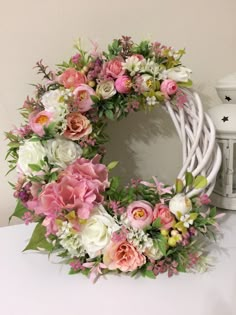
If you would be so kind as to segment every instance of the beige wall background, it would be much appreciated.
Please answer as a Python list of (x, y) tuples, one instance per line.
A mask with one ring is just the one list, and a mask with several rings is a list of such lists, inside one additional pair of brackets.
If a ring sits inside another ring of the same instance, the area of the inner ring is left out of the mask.
[[(206, 108), (215, 104), (219, 103), (214, 87), (216, 81), (223, 76), (236, 70), (236, 44), (235, 37), (236, 21), (235, 17), (236, 9), (236, 0), (200, 0), (196, 1), (186, 0), (170, 0), (166, 1), (152, 0), (139, 1), (135, 0), (123, 0), (115, 1), (107, 0), (91, 1), (71, 0), (20, 0), (4, 1), (0, 0), (1, 7), (0, 14), (0, 73), (0, 192), (1, 196), (0, 209), (0, 226), (8, 225), (8, 218), (15, 206), (15, 201), (12, 195), (12, 190), (6, 181), (14, 181), (15, 174), (11, 174), (7, 179), (4, 175), (7, 171), (7, 165), (4, 159), (7, 148), (3, 132), (10, 129), (15, 125), (19, 125), (21, 120), (17, 110), (23, 103), (27, 95), (32, 95), (33, 90), (29, 83), (36, 83), (39, 79), (32, 68), (41, 57), (48, 65), (52, 66), (70, 57), (73, 52), (73, 41), (80, 36), (88, 48), (89, 39), (97, 39), (103, 48), (114, 38), (118, 38), (122, 35), (130, 35), (136, 41), (146, 38), (160, 41), (164, 44), (170, 45), (176, 48), (186, 48), (187, 54), (184, 58), (184, 63), (193, 70), (193, 77), (195, 88), (200, 94)], [(160, 107), (150, 114), (138, 113), (130, 116), (125, 120), (119, 123), (111, 123), (108, 130), (111, 138), (108, 148), (107, 160), (120, 160), (120, 164), (116, 171), (122, 178), (124, 182), (133, 177), (148, 178), (153, 175), (157, 175), (162, 180), (172, 183), (181, 165), (181, 147), (170, 119)]]

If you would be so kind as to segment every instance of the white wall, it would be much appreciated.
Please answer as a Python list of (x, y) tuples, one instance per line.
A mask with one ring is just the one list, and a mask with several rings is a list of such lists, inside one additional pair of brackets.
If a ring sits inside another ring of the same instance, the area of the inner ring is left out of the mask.
[[(20, 118), (17, 110), (22, 104), (27, 95), (33, 92), (29, 84), (38, 80), (32, 68), (41, 57), (50, 66), (70, 57), (74, 40), (79, 37), (86, 39), (97, 39), (103, 47), (113, 39), (123, 34), (132, 36), (136, 41), (146, 38), (157, 40), (177, 48), (185, 47), (188, 52), (183, 62), (193, 70), (193, 76), (195, 87), (199, 92), (206, 106), (211, 106), (219, 102), (214, 89), (215, 81), (226, 74), (236, 71), (236, 50), (235, 31), (236, 21), (235, 17), (236, 7), (236, 0), (169, 0), (165, 1), (153, 0), (138, 1), (134, 0), (121, 0), (117, 1), (105, 0), (94, 1), (68, 0), (14, 0), (10, 1), (0, 0), (1, 7), (0, 14), (0, 37), (1, 41), (0, 58), (0, 129), (0, 146), (1, 150), (0, 165), (0, 190), (1, 194), (0, 213), (0, 225), (7, 225), (7, 219), (16, 204), (6, 180), (12, 180), (14, 176), (4, 177), (8, 167), (4, 161), (6, 149), (3, 132), (20, 123)], [(120, 159), (121, 163), (118, 171), (125, 179), (137, 176), (147, 178), (156, 173), (163, 180), (172, 182), (181, 164), (180, 146), (169, 118), (161, 109), (151, 114), (146, 116), (142, 112), (131, 116), (117, 125), (111, 123), (109, 130), (111, 137), (111, 142), (108, 147), (108, 159)]]

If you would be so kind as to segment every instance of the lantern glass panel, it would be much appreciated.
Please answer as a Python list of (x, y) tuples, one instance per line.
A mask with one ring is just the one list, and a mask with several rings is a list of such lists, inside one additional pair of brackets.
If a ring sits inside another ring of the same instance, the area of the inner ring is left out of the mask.
[(234, 143), (233, 148), (233, 193), (236, 193), (236, 143)]

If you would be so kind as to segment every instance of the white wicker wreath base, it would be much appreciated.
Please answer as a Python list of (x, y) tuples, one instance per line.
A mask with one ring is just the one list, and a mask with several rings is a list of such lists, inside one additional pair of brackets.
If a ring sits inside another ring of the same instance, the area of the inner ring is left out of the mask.
[(191, 172), (194, 176), (201, 175), (206, 176), (208, 184), (206, 188), (202, 189), (193, 189), (187, 192), (187, 197), (193, 197), (203, 191), (210, 195), (214, 188), (217, 174), (220, 168), (222, 158), (220, 149), (215, 139), (215, 128), (211, 119), (204, 111), (202, 103), (199, 96), (196, 92), (192, 92), (188, 89), (184, 89), (184, 93), (188, 95), (188, 103), (182, 108), (173, 108), (168, 100), (165, 104), (167, 112), (168, 112), (173, 122), (182, 144), (183, 165), (177, 177), (182, 179), (184, 182), (184, 175), (186, 171)]

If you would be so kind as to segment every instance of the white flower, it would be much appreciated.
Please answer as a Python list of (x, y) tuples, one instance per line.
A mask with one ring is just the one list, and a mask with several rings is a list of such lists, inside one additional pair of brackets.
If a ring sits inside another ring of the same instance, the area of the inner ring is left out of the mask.
[(109, 215), (102, 205), (101, 205), (94, 209), (94, 212), (91, 217), (87, 220), (82, 229), (81, 234), (81, 241), (83, 246), (90, 257), (93, 258), (101, 254), (101, 252), (109, 243), (111, 238), (111, 234), (119, 229), (119, 226), (115, 222), (113, 218)]
[(41, 100), (46, 110), (52, 113), (53, 115), (54, 122), (59, 125), (60, 125), (61, 129), (64, 130), (66, 126), (66, 116), (69, 112), (67, 104), (65, 102), (66, 98), (67, 100), (70, 92), (66, 90), (65, 90), (55, 89), (57, 90), (52, 90), (47, 92), (43, 95)]
[(60, 227), (57, 233), (57, 237), (58, 237), (60, 241), (59, 242), (62, 247), (66, 250), (67, 250), (70, 256), (73, 257), (79, 257), (84, 256), (85, 252), (85, 251), (81, 243), (81, 238), (79, 234), (73, 231), (71, 223), (64, 221)]
[(40, 162), (44, 160), (46, 153), (45, 149), (43, 146), (40, 141), (32, 141), (28, 140), (21, 146), (20, 146), (18, 154), (19, 156), (17, 164), (19, 170), (21, 171), (26, 175), (31, 175), (35, 172), (29, 167), (29, 164), (35, 164), (40, 166)]
[(188, 82), (190, 78), (190, 76), (192, 72), (190, 69), (182, 66), (177, 66), (179, 67), (176, 67), (166, 70), (166, 74), (168, 79), (171, 79), (177, 82)]
[(105, 80), (107, 81), (103, 81), (99, 83), (98, 83), (96, 91), (98, 95), (100, 95), (103, 99), (107, 99), (112, 97), (112, 96), (116, 94), (116, 91), (113, 80)]
[(149, 91), (151, 87), (152, 89), (153, 85), (153, 77), (151, 75), (147, 74), (143, 74), (142, 76), (141, 74), (141, 81), (142, 79), (141, 85), (141, 89), (142, 87), (143, 91)]
[(75, 161), (75, 160), (81, 156), (82, 152), (82, 150), (80, 146), (71, 140), (65, 139), (60, 137), (56, 137), (58, 138), (48, 140), (46, 144), (47, 155), (49, 163), (54, 164), (59, 167), (64, 168), (68, 165)]
[(147, 72), (151, 74), (152, 76), (157, 77), (158, 73), (159, 75), (160, 70), (160, 66), (152, 60), (142, 60), (140, 70), (140, 72)]
[(132, 57), (128, 57), (124, 63), (122, 63), (122, 66), (124, 70), (128, 70), (129, 71), (131, 76), (133, 76), (138, 72), (139, 72), (141, 64), (141, 62), (137, 56), (130, 56)]
[(145, 252), (147, 248), (149, 248), (153, 245), (153, 241), (152, 240), (144, 231), (140, 229), (136, 229), (131, 227), (127, 227), (127, 228), (129, 231), (129, 233), (127, 235), (127, 240), (141, 252)]
[(177, 214), (178, 212), (181, 213), (183, 215), (187, 214), (192, 208), (192, 203), (190, 199), (188, 198), (183, 194), (177, 194), (170, 200), (169, 204), (169, 208), (172, 213), (177, 217), (179, 215)]
[(157, 102), (157, 101), (155, 96), (151, 96), (153, 97), (147, 97), (146, 100), (147, 105), (152, 106), (153, 106), (158, 103)]
[(189, 226), (193, 224), (193, 218), (192, 220), (189, 214), (186, 214), (180, 217), (180, 221), (183, 222), (184, 227), (189, 228)]
[(159, 249), (158, 246), (155, 246), (152, 241), (152, 244), (148, 247), (147, 247), (145, 251), (145, 255), (150, 258), (156, 260), (160, 259), (163, 255)]

